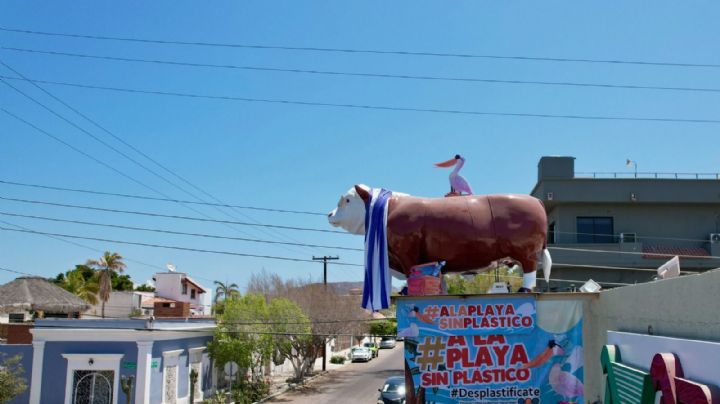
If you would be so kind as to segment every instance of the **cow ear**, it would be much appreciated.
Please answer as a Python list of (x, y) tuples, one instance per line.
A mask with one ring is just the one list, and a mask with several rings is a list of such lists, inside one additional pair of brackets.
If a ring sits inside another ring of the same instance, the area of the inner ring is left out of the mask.
[(370, 202), (371, 198), (370, 194), (368, 190), (359, 185), (355, 185), (354, 187), (358, 195), (362, 198), (366, 205)]

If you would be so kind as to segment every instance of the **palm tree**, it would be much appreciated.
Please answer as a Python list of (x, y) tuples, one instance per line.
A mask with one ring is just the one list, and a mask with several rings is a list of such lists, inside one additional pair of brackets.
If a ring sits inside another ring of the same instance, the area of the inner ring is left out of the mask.
[(64, 289), (76, 295), (86, 301), (90, 304), (95, 305), (98, 303), (98, 293), (99, 291), (98, 276), (96, 275), (86, 280), (82, 273), (77, 270), (68, 272), (62, 285)]
[(224, 299), (231, 299), (239, 296), (240, 294), (238, 284), (234, 283), (227, 285), (219, 281), (214, 281), (214, 284), (217, 285), (215, 292), (215, 298), (214, 300), (216, 304), (220, 301), (220, 298)]
[(88, 266), (93, 267), (99, 271), (99, 297), (102, 302), (101, 315), (103, 319), (105, 316), (105, 305), (109, 298), (112, 290), (111, 277), (111, 272), (116, 272), (121, 273), (126, 267), (125, 263), (122, 262), (123, 258), (118, 252), (111, 253), (107, 250), (99, 260), (89, 259), (86, 264)]

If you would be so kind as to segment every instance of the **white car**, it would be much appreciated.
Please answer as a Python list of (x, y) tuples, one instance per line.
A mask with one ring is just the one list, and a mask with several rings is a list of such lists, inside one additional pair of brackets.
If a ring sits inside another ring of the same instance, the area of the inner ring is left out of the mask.
[(395, 338), (391, 337), (383, 337), (380, 342), (379, 347), (379, 348), (384, 349), (390, 349), (395, 348), (396, 344)]
[(367, 348), (361, 347), (351, 349), (350, 358), (351, 362), (359, 361), (363, 361), (367, 362), (372, 359), (372, 352)]

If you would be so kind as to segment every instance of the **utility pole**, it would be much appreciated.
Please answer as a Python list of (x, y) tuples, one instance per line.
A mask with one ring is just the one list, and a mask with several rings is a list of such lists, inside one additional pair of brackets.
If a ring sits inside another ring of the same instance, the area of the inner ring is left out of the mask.
[[(323, 280), (324, 288), (327, 289), (327, 265), (329, 260), (337, 260), (340, 258), (337, 256), (334, 257), (330, 256), (317, 257), (313, 256), (312, 259), (315, 261), (323, 261)], [(326, 369), (326, 359), (327, 361), (326, 354), (327, 342), (328, 341), (324, 340), (322, 370), (325, 371)]]

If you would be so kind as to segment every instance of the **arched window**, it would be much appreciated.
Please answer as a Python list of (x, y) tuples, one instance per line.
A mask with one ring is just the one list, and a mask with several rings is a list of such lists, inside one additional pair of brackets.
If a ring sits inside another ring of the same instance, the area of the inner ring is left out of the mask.
[(113, 400), (113, 389), (114, 371), (102, 371), (74, 370), (72, 404), (112, 404)]

